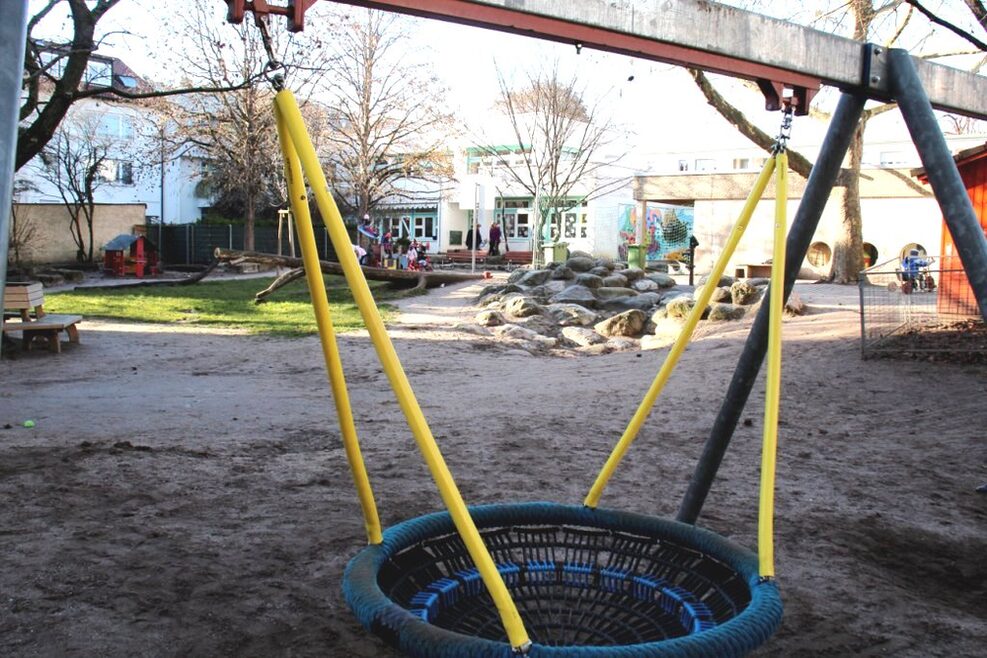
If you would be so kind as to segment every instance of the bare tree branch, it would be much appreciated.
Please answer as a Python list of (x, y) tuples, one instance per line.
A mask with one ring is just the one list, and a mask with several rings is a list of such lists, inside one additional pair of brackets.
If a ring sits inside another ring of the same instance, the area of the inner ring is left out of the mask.
[[(926, 16), (928, 20), (949, 30), (972, 44), (982, 51), (987, 51), (987, 43), (950, 22), (941, 18), (923, 5), (919, 0), (904, 0), (910, 5)], [(976, 17), (981, 26), (985, 26), (985, 18), (987, 18), (987, 12), (984, 12), (984, 5), (978, 0), (967, 0), (967, 4)]]

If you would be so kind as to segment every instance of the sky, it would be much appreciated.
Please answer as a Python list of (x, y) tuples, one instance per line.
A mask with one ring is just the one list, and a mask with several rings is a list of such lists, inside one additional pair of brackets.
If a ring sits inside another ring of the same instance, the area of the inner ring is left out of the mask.
[[(578, 54), (573, 46), (431, 20), (407, 18), (408, 29), (416, 45), (416, 55), (429, 59), (450, 90), (449, 98), (433, 98), (423, 89), (423, 101), (449, 103), (466, 122), (487, 112), (498, 97), (497, 68), (510, 80), (523, 80), (527, 71), (555, 61), (563, 73), (574, 73), (587, 87), (590, 97), (596, 99), (643, 155), (652, 152), (689, 150), (701, 135), (703, 143), (737, 142), (737, 132), (710, 109), (683, 68), (584, 49)], [(119, 57), (139, 74), (157, 81), (168, 78), (167, 56), (182, 56), (181, 43), (174, 43), (174, 36), (160, 29), (163, 14), (181, 6), (186, 1), (125, 0), (111, 10), (99, 25), (110, 33), (99, 53)], [(762, 97), (736, 81), (724, 80), (717, 85), (755, 121), (773, 132), (779, 117), (764, 110)], [(812, 9), (827, 3), (789, 0), (734, 0), (731, 4), (742, 4), (781, 18), (799, 14), (803, 20)], [(319, 2), (310, 9), (306, 19), (306, 33), (326, 32), (330, 2)], [(797, 148), (802, 137), (817, 142), (824, 126), (816, 125), (801, 131), (797, 122), (792, 143)], [(51, 34), (66, 34), (65, 7), (44, 26)], [(941, 5), (959, 19), (962, 0), (927, 0), (927, 5)], [(226, 4), (220, 0), (215, 0), (215, 21), (225, 21)], [(623, 0), (640, 5), (656, 6), (653, 1)], [(277, 19), (276, 29), (285, 30), (283, 19)], [(29, 0), (32, 10), (43, 0)]]

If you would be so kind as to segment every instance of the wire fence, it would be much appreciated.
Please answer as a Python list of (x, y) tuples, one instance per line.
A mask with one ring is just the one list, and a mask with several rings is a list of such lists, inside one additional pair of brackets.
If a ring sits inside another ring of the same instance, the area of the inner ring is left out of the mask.
[[(160, 259), (168, 265), (204, 265), (211, 262), (217, 247), (241, 250), (245, 248), (245, 229), (243, 225), (197, 224), (150, 225), (147, 230), (149, 239), (158, 245)], [(293, 254), (287, 230), (279, 232), (276, 226), (259, 225), (254, 228), (254, 251), (291, 256), (300, 256), (300, 247), (296, 241)], [(320, 226), (315, 228), (316, 246), (320, 258), (324, 260), (338, 260), (325, 228)]]
[(861, 272), (859, 278), (862, 355), (864, 359), (881, 356), (897, 356), (911, 358), (948, 354), (975, 354), (974, 361), (987, 356), (987, 335), (978, 304), (959, 259), (954, 257), (927, 258), (925, 266), (910, 272), (897, 260), (885, 261)]

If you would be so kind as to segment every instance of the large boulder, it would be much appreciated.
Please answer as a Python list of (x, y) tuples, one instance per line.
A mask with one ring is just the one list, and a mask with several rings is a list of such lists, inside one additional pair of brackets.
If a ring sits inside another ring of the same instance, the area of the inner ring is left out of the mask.
[(530, 270), (517, 281), (517, 285), (528, 286), (537, 286), (543, 284), (551, 278), (553, 274), (552, 270), (546, 269), (539, 270)]
[(587, 272), (596, 266), (596, 262), (592, 257), (576, 256), (572, 256), (565, 262), (565, 266), (576, 272)]
[(570, 304), (551, 304), (546, 307), (547, 313), (561, 326), (580, 326), (585, 327), (594, 324), (598, 319), (597, 313), (577, 304)]
[(651, 292), (646, 292), (633, 296), (625, 296), (602, 300), (599, 303), (599, 308), (609, 311), (620, 312), (633, 309), (649, 312), (660, 303), (661, 297), (659, 293)]
[[(716, 287), (712, 292), (710, 299), (710, 303), (730, 303), (732, 299), (730, 288)], [(695, 296), (698, 301), (699, 294), (702, 289), (698, 289)]]
[(646, 314), (642, 310), (632, 309), (621, 313), (598, 323), (594, 327), (595, 331), (604, 336), (610, 337), (621, 336), (632, 337), (640, 335), (644, 328), (647, 318)]
[(557, 339), (543, 336), (532, 330), (513, 324), (507, 324), (494, 328), (493, 332), (498, 338), (521, 342), (525, 346), (531, 349), (549, 349), (557, 345)]
[(591, 273), (585, 272), (576, 275), (574, 281), (576, 285), (584, 286), (588, 288), (595, 289), (599, 288), (603, 286), (603, 278), (597, 275)]
[(733, 304), (742, 306), (754, 303), (759, 299), (760, 295), (759, 289), (753, 285), (748, 281), (737, 281), (731, 285), (730, 290), (731, 300)]
[(709, 321), (721, 321), (738, 320), (744, 317), (746, 310), (743, 306), (737, 306), (727, 303), (716, 303), (711, 305), (708, 317)]
[(570, 268), (561, 264), (560, 266), (553, 268), (551, 278), (554, 280), (572, 280), (575, 276), (575, 272)]
[(523, 296), (517, 296), (510, 299), (504, 306), (504, 311), (513, 317), (521, 318), (540, 314), (544, 311), (544, 307), (531, 298)]
[(639, 294), (635, 291), (629, 288), (607, 287), (600, 287), (594, 291), (597, 297), (602, 300), (605, 299), (612, 299), (620, 297), (631, 297)]
[(665, 306), (668, 318), (687, 318), (695, 305), (695, 301), (691, 296), (683, 295), (670, 300)]
[(605, 277), (610, 275), (611, 271), (606, 266), (598, 265), (589, 270), (589, 274), (594, 274), (601, 277)]
[(560, 292), (571, 285), (567, 282), (563, 280), (555, 280), (553, 279), (540, 286), (533, 288), (529, 291), (529, 294), (543, 296), (547, 299), (549, 297)]
[(617, 273), (625, 277), (629, 282), (633, 282), (638, 280), (645, 276), (645, 272), (641, 268), (633, 267), (634, 268), (629, 268), (618, 271)]
[(665, 289), (676, 286), (676, 282), (674, 278), (667, 274), (658, 272), (652, 272), (645, 275), (648, 279), (655, 282), (660, 288)]
[(559, 326), (550, 316), (542, 315), (535, 315), (526, 317), (515, 322), (517, 325), (533, 331), (544, 336), (557, 336), (559, 332)]
[(562, 329), (562, 336), (572, 342), (581, 347), (585, 347), (596, 344), (605, 343), (607, 339), (603, 336), (590, 329), (583, 327), (569, 326)]
[(525, 268), (520, 268), (514, 271), (508, 276), (507, 283), (511, 284), (515, 283), (530, 272), (532, 271), (529, 267), (523, 267)]
[(620, 273), (613, 273), (603, 278), (603, 286), (610, 287), (628, 287), (628, 279)]
[(569, 252), (569, 258), (583, 258), (593, 260), (595, 260), (592, 254), (581, 250), (573, 250)]
[(589, 308), (597, 308), (599, 303), (592, 290), (584, 286), (574, 285), (566, 288), (549, 299), (550, 304), (577, 304)]
[(659, 290), (658, 284), (647, 278), (642, 278), (633, 282), (630, 287), (635, 290), (641, 292), (651, 292)]
[(639, 349), (639, 341), (631, 338), (618, 336), (609, 339), (605, 344), (606, 347), (610, 349), (610, 351), (627, 351)]
[[(719, 280), (716, 284), (719, 287), (730, 287), (734, 283), (735, 279), (728, 275), (722, 275)], [(709, 275), (705, 275), (699, 279), (698, 285), (702, 285), (706, 284), (709, 279)]]
[(484, 310), (477, 314), (475, 318), (477, 324), (487, 327), (499, 326), (507, 323), (505, 316), (501, 312), (494, 310)]

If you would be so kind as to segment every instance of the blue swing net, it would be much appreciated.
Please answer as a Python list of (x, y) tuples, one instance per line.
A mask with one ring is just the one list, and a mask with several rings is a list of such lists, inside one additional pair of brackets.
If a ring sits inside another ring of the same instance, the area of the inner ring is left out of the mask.
[[(533, 657), (743, 656), (767, 640), (781, 623), (782, 605), (775, 581), (759, 578), (757, 556), (717, 535), (691, 525), (631, 513), (549, 503), (522, 503), (473, 507), (469, 510), (518, 608), (533, 643), (526, 654)], [(436, 513), (407, 521), (385, 531), (383, 544), (368, 546), (349, 563), (343, 580), (347, 603), (364, 627), (410, 656), (500, 658), (516, 655), (508, 642), (499, 615), (447, 513)]]

